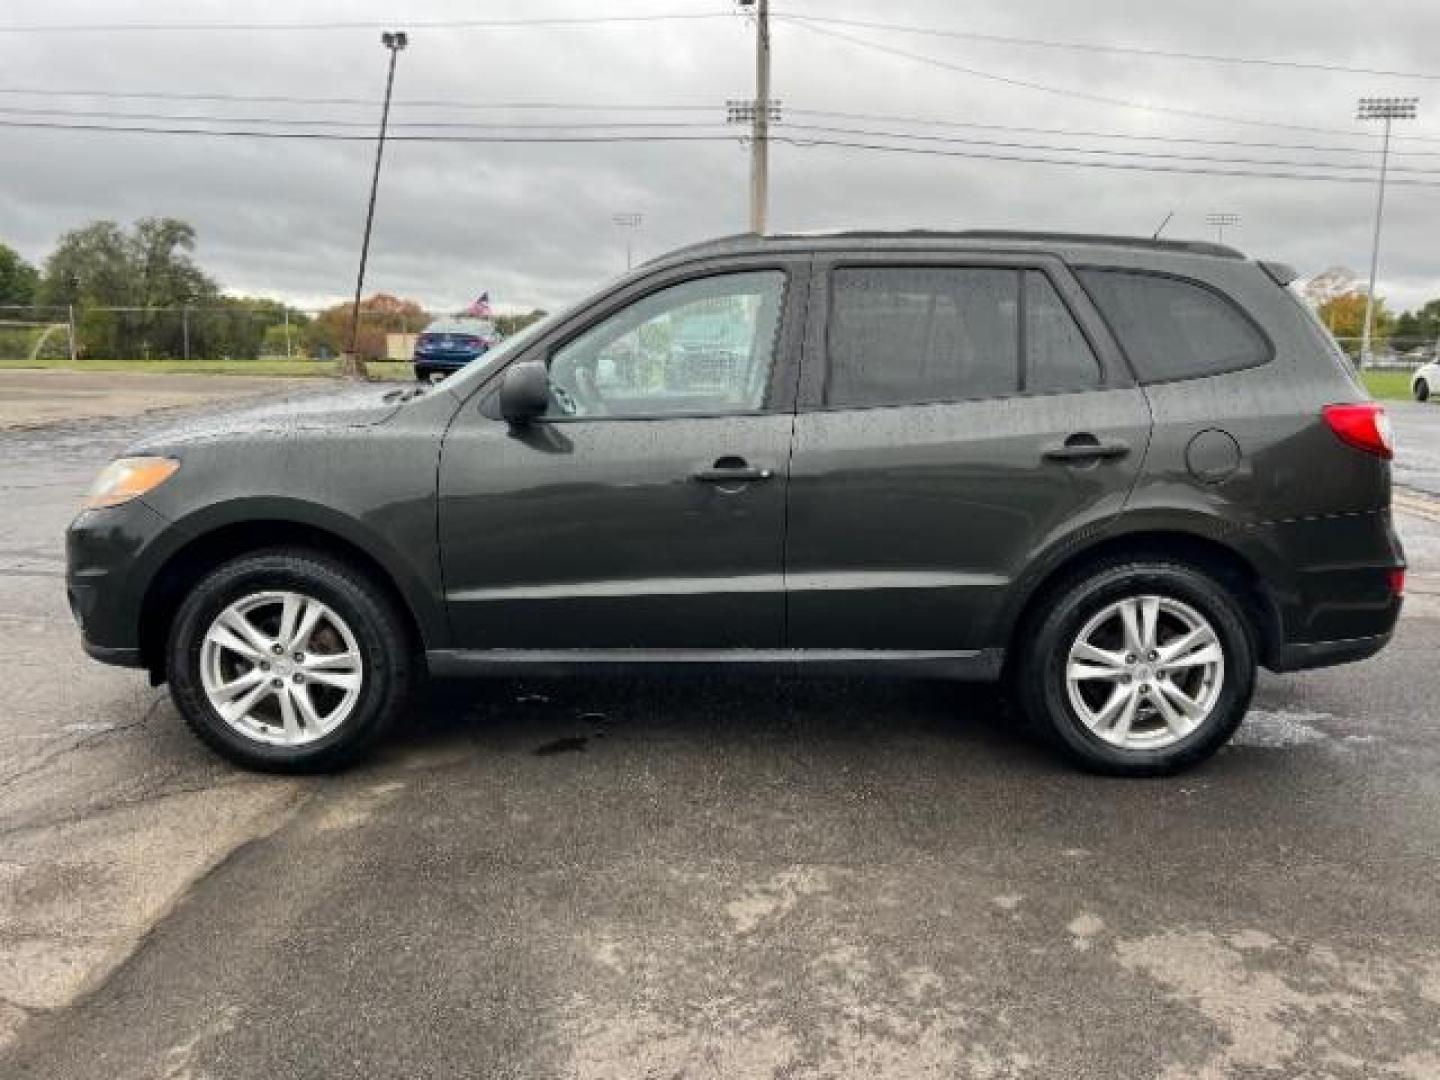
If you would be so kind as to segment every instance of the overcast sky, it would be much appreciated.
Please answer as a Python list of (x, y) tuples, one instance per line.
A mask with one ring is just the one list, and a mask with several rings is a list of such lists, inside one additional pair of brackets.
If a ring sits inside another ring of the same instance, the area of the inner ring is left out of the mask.
[[(779, 19), (773, 28), (774, 90), (786, 112), (776, 135), (802, 136), (801, 123), (997, 142), (1281, 161), (1376, 165), (1375, 142), (1353, 115), (1359, 95), (1418, 94), (1421, 119), (1397, 126), (1408, 137), (1393, 164), (1435, 175), (1393, 174), (1440, 185), (1440, 4), (1432, 0), (1271, 0), (1021, 0), (962, 4), (949, 0), (776, 0), (776, 12), (902, 23), (994, 34), (1437, 73), (1434, 80), (1187, 62), (909, 34), (828, 24), (829, 31), (1002, 77), (984, 78), (906, 59)], [(444, 310), (486, 290), (503, 307), (555, 306), (578, 298), (624, 267), (624, 239), (613, 214), (641, 212), (638, 256), (747, 227), (747, 150), (731, 138), (710, 142), (521, 145), (394, 142), (387, 149), (367, 284)], [(395, 132), (417, 134), (416, 124), (722, 121), (725, 99), (753, 95), (753, 27), (740, 16), (516, 29), (423, 29), (422, 20), (734, 11), (732, 0), (396, 0), (225, 0), (4, 0), (0, 25), (389, 19), (412, 36), (396, 76)], [(62, 232), (97, 218), (183, 217), (199, 230), (198, 259), (229, 291), (276, 296), (314, 306), (352, 290), (374, 144), (0, 129), (0, 238), (39, 263)], [(1034, 228), (1148, 234), (1173, 210), (1167, 237), (1212, 237), (1207, 212), (1240, 214), (1226, 241), (1313, 274), (1336, 263), (1366, 273), (1375, 193), (1373, 183), (1188, 175), (776, 144), (771, 153), (771, 229), (778, 231), (843, 227)], [(379, 99), (386, 56), (373, 29), (0, 34), (0, 90), (141, 92)], [(230, 117), (230, 128), (281, 118), (315, 122), (315, 129), (369, 133), (379, 106), (34, 96), (0, 92), (0, 120), (115, 124), (113, 117), (35, 116), (36, 109)], [(1394, 186), (1388, 192), (1380, 291), (1401, 308), (1440, 295), (1440, 187)], [(1255, 146), (1152, 142), (814, 117), (800, 110), (826, 110), (971, 124), (1223, 140)], [(1001, 82), (1010, 78), (1090, 95), (1327, 131), (1254, 126), (1121, 106)], [(520, 102), (712, 106), (700, 112), (592, 113), (481, 108)], [(1012, 148), (931, 141), (932, 150), (1035, 154)], [(671, 135), (727, 135), (720, 126), (663, 129)], [(1210, 164), (1210, 168), (1294, 172), (1297, 166)], [(421, 99), (474, 103), (475, 109), (422, 107)]]

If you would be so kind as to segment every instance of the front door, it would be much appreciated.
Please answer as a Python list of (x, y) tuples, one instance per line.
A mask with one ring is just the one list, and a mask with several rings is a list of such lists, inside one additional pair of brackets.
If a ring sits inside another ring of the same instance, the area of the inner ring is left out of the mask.
[(545, 418), (512, 428), (482, 401), (467, 403), (445, 439), (440, 470), (440, 535), (446, 596), (456, 645), (468, 650), (767, 649), (783, 643), (783, 527), (793, 411), (794, 362), (806, 284), (805, 263), (783, 260), (777, 264), (728, 266), (693, 276), (637, 284), (593, 315), (572, 321), (521, 358), (543, 356), (549, 364), (553, 398)]
[(999, 646), (992, 628), (1017, 576), (1058, 539), (1107, 520), (1122, 508), (1147, 448), (1149, 408), (1069, 274), (1053, 260), (994, 257), (953, 261), (878, 257), (817, 268), (802, 401), (796, 420), (788, 527), (789, 645), (809, 649), (967, 651)]

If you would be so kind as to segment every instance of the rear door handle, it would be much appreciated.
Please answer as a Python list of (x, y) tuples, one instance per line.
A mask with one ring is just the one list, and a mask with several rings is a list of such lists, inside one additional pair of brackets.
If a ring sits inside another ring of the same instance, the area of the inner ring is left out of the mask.
[(1041, 454), (1045, 460), (1063, 462), (1080, 462), (1119, 458), (1128, 454), (1130, 450), (1129, 443), (1119, 440), (1102, 441), (1089, 434), (1070, 435), (1063, 444), (1048, 446)]
[(698, 482), (719, 483), (743, 483), (770, 480), (774, 475), (771, 469), (753, 466), (739, 456), (725, 456), (718, 459), (710, 466), (697, 469), (691, 473), (691, 479)]

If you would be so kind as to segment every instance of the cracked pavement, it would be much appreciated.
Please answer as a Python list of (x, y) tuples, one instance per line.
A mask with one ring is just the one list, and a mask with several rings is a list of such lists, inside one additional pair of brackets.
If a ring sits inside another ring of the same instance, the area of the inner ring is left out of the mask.
[(1440, 499), (1440, 408), (1396, 410), (1409, 509), (1397, 518), (1413, 563), (1410, 597), (1396, 644), (1369, 663), (1296, 676), (1262, 675), (1254, 710), (1232, 746), (1202, 770), (1171, 780), (1124, 782), (1074, 774), (1017, 725), (989, 690), (927, 682), (710, 678), (508, 682), (441, 688), (366, 766), (339, 777), (284, 781), (235, 772), (202, 750), (144, 675), (89, 664), (80, 652), (62, 596), (60, 531), (93, 471), (146, 420), (118, 420), (0, 434), (0, 622), (6, 703), (0, 718), (0, 1038), (5, 1077), (347, 1077), (788, 1078), (835, 1077), (1436, 1078), (1440, 1069), (1440, 723), (1435, 656), (1440, 646)]

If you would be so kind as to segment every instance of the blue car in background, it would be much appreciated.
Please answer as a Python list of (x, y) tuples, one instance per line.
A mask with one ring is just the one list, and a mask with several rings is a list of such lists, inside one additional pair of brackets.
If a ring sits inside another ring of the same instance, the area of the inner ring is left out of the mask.
[(454, 373), (481, 356), (501, 340), (501, 335), (492, 323), (484, 319), (465, 317), (436, 319), (418, 336), (413, 356), (413, 361), (416, 378), (423, 382), (434, 382)]

